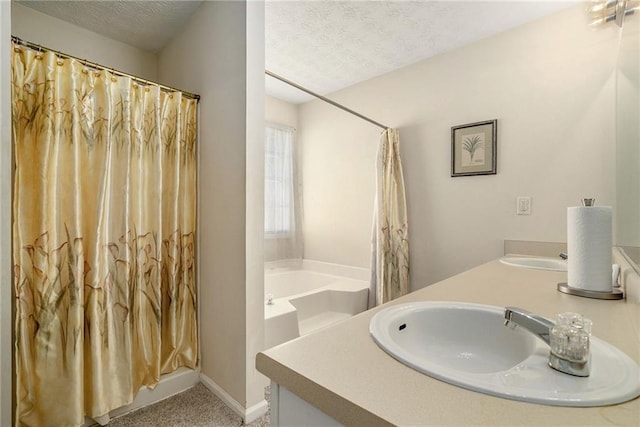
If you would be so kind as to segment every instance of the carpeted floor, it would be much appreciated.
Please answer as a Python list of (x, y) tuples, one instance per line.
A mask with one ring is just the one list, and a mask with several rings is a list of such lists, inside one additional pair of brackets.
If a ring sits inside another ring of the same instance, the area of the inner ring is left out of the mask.
[[(113, 419), (107, 426), (112, 427), (136, 427), (147, 426), (170, 427), (214, 427), (241, 426), (245, 425), (240, 417), (236, 414), (202, 384), (200, 383), (190, 389), (152, 405)], [(247, 425), (251, 427), (270, 427), (269, 411), (264, 416)], [(266, 394), (267, 401), (269, 401), (269, 390), (267, 387)]]

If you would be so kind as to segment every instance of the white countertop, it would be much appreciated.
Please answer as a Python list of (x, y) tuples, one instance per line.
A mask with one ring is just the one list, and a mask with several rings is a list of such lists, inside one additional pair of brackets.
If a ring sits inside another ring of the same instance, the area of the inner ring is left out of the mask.
[[(259, 371), (345, 425), (491, 425), (617, 425), (640, 426), (640, 398), (620, 405), (590, 408), (573, 408), (549, 406), (519, 402), (477, 393), (439, 381), (405, 366), (382, 351), (369, 336), (369, 321), (379, 307), (358, 315), (335, 326), (297, 339), (258, 354), (256, 364)], [(566, 273), (512, 267), (493, 261), (393, 301), (386, 305), (415, 301), (436, 300), (462, 301), (501, 306), (518, 306), (552, 319), (557, 313), (569, 311), (581, 313), (593, 321), (593, 334), (615, 346), (640, 364), (640, 305), (632, 302), (595, 300), (563, 294), (556, 290), (556, 283), (566, 281)]]

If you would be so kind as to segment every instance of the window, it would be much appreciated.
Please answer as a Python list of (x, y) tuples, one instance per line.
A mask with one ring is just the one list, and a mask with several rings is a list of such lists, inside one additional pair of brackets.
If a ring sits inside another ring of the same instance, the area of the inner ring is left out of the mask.
[(273, 238), (285, 238), (291, 236), (295, 233), (295, 191), (293, 146), (294, 128), (281, 127), (273, 125), (267, 125), (265, 131), (265, 236)]

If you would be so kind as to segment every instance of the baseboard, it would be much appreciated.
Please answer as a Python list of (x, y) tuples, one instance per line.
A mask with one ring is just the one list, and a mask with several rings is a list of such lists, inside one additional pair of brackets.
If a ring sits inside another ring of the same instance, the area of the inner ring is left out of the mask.
[(257, 419), (267, 413), (268, 409), (268, 404), (266, 400), (262, 400), (256, 404), (248, 408), (246, 408), (238, 402), (211, 379), (207, 376), (201, 373), (200, 374), (200, 380), (206, 387), (226, 404), (238, 415), (243, 419), (245, 424), (247, 424)]
[(245, 415), (243, 418), (245, 425), (252, 422), (266, 414), (268, 410), (268, 403), (264, 398), (261, 401), (245, 410)]

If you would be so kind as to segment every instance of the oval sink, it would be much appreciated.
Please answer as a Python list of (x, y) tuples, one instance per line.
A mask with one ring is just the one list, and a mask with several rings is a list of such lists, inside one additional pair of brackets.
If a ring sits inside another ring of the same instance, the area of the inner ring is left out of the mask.
[(562, 271), (566, 272), (568, 264), (566, 260), (558, 259), (554, 258), (536, 257), (506, 256), (499, 259), (504, 264), (512, 266), (554, 271)]
[[(496, 315), (492, 307), (474, 306), (472, 311), (465, 305), (452, 306), (447, 304), (412, 305), (394, 311), (378, 317), (386, 327), (382, 334), (388, 333), (388, 337), (409, 357), (426, 360), (443, 368), (472, 373), (486, 373), (502, 371), (512, 368), (530, 356), (536, 350), (536, 338), (532, 335), (520, 330), (503, 327), (504, 319)], [(378, 321), (372, 322), (372, 334), (376, 340), (381, 335), (373, 325), (382, 326)], [(495, 351), (498, 347), (505, 351)]]
[(591, 340), (591, 375), (587, 377), (576, 377), (556, 371), (548, 366), (549, 346), (522, 328), (511, 329), (504, 326), (504, 308), (477, 304), (453, 302), (417, 302), (391, 306), (376, 313), (370, 321), (370, 332), (375, 342), (390, 355), (404, 364), (423, 373), (448, 383), (483, 393), (515, 400), (559, 406), (600, 406), (625, 402), (640, 395), (640, 370), (633, 360), (616, 348), (594, 337)]

